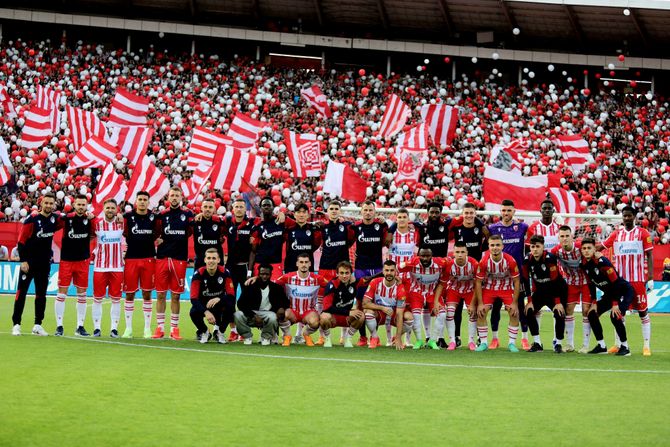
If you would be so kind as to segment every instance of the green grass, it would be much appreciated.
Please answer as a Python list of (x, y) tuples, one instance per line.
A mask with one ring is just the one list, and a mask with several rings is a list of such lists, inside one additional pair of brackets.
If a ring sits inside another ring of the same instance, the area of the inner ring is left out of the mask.
[[(640, 325), (637, 316), (627, 318), (633, 357), (600, 356), (510, 353), (506, 349), (475, 354), (463, 349), (453, 352), (424, 350), (397, 352), (390, 348), (370, 349), (321, 348), (200, 344), (190, 339), (179, 342), (136, 339), (126, 341), (24, 336), (10, 336), (12, 301), (9, 297), (0, 298), (0, 446), (64, 446), (85, 444), (98, 446), (313, 445), (471, 445), (667, 445), (670, 428), (666, 418), (670, 399), (670, 317), (652, 315), (654, 356), (642, 358)], [(65, 321), (66, 335), (72, 335), (75, 313), (73, 300), (68, 300)], [(191, 337), (194, 332), (188, 314), (189, 305), (182, 304), (182, 334)], [(24, 335), (32, 328), (33, 302), (29, 297), (23, 321)], [(543, 321), (544, 346), (551, 346), (551, 318), (546, 314)], [(48, 300), (45, 329), (54, 330), (53, 301)], [(142, 334), (141, 304), (136, 303), (135, 334)], [(103, 329), (106, 336), (109, 328), (109, 304), (104, 305)], [(613, 329), (603, 316), (607, 340), (611, 342)], [(578, 318), (575, 340), (581, 341), (581, 324)], [(92, 332), (89, 309), (87, 328)]]

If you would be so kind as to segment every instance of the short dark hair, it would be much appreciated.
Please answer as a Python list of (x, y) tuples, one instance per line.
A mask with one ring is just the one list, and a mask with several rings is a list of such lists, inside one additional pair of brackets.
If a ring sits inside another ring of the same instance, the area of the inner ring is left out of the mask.
[(271, 265), (267, 263), (263, 263), (259, 265), (258, 270), (259, 274), (261, 269), (268, 269), (272, 274), (273, 269), (272, 265)]
[(103, 206), (107, 204), (108, 203), (112, 203), (116, 206), (118, 206), (117, 201), (113, 198), (108, 198), (110, 199), (106, 199), (103, 203)]
[(263, 202), (268, 201), (274, 206), (274, 202), (273, 201), (270, 197), (267, 196), (262, 199), (261, 199), (260, 203), (262, 204)]
[(300, 259), (301, 258), (308, 258), (306, 259), (310, 260), (310, 255), (308, 253), (304, 252), (299, 254), (298, 253), (296, 260)]
[(88, 200), (87, 196), (84, 194), (76, 194), (74, 198), (75, 202), (77, 200)]
[(463, 205), (463, 209), (469, 208), (476, 209), (476, 207), (473, 203), (469, 202), (468, 202)]
[(422, 251), (423, 250), (429, 250), (431, 253), (432, 256), (432, 248), (428, 246), (424, 245), (420, 247), (417, 253)]
[(502, 243), (503, 239), (502, 236), (499, 234), (491, 234), (488, 239), (489, 241), (494, 240), (500, 240)]
[(624, 207), (621, 212), (622, 214), (626, 212), (631, 212), (634, 216), (636, 213), (635, 209), (632, 206), (628, 205)]
[(463, 241), (457, 241), (455, 242), (454, 243), (454, 248), (467, 248), (467, 246), (465, 242)]
[(42, 198), (50, 198), (54, 200), (56, 200), (56, 197), (54, 193), (52, 192), (48, 192), (44, 194), (43, 194)]
[(530, 245), (541, 243), (540, 244), (544, 245), (545, 243), (545, 241), (544, 236), (535, 234), (536, 235), (531, 236), (530, 241), (529, 239)]
[(385, 266), (392, 266), (396, 267), (396, 262), (392, 260), (388, 259), (382, 264)]
[(243, 202), (246, 206), (246, 202), (242, 197), (238, 197), (236, 198), (231, 202), (234, 203), (239, 202)]
[(181, 188), (177, 186), (172, 186), (169, 190), (169, 192), (168, 193), (173, 191), (178, 192), (183, 196), (183, 192)]
[(344, 268), (350, 270), (348, 271), (353, 272), (353, 268), (351, 263), (348, 261), (342, 261), (338, 263), (336, 267), (336, 271), (339, 271), (340, 268)]
[(301, 202), (297, 204), (294, 209), (295, 212), (302, 210), (309, 211), (309, 207), (305, 202)]
[(429, 204), (427, 209), (429, 210), (432, 208), (438, 208), (440, 211), (441, 213), (443, 206), (441, 203), (435, 201), (430, 203)]
[(515, 205), (513, 201), (509, 199), (503, 199), (501, 203), (502, 206), (508, 206), (515, 207)]
[(595, 239), (591, 237), (586, 237), (582, 239), (581, 245), (583, 246), (587, 244), (596, 245)]
[(209, 197), (202, 199), (202, 203), (206, 202), (210, 202), (215, 203), (215, 200), (213, 198)]
[(399, 208), (396, 214), (405, 214), (409, 215), (409, 211), (405, 208), (403, 207), (404, 208)]
[(362, 204), (362, 206), (371, 206), (375, 207), (375, 203), (371, 200), (365, 200)]
[(339, 200), (335, 199), (334, 199), (329, 202), (328, 206), (329, 208), (332, 204), (333, 205), (337, 206), (341, 208), (342, 206), (341, 202)]
[(572, 228), (569, 226), (567, 225), (563, 225), (559, 227), (559, 231), (568, 231), (572, 233)]
[(150, 194), (146, 191), (142, 190), (143, 191), (139, 191), (136, 195), (136, 197), (141, 196), (147, 196), (145, 197), (150, 198)]
[(546, 198), (548, 199), (546, 199), (541, 202), (541, 206), (545, 204), (545, 203), (549, 203), (553, 207), (555, 208), (555, 206), (554, 202), (550, 199)]

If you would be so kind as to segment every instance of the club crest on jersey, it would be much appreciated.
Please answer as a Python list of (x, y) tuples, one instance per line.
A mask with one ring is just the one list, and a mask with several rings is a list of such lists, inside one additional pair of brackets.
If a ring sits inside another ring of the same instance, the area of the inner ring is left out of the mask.
[(354, 293), (354, 290), (353, 286), (350, 286), (348, 289), (349, 293), (352, 294)]
[(513, 229), (515, 232), (518, 231), (518, 225), (514, 225), (513, 228)]
[(474, 230), (474, 234), (476, 235), (479, 234), (479, 228), (475, 228)]
[(218, 227), (218, 225), (214, 224), (212, 227), (213, 231), (217, 231)]
[(51, 216), (50, 221), (52, 224), (55, 223), (55, 217), (53, 216)]
[(221, 277), (220, 276), (217, 280), (219, 284), (222, 284), (223, 282), (223, 278)]
[(84, 219), (83, 222), (84, 225), (87, 225), (88, 223), (88, 219)]
[(439, 226), (438, 230), (441, 232), (444, 232), (444, 226)]
[(344, 232), (344, 225), (339, 225), (339, 230), (340, 232)]
[(311, 230), (307, 230), (306, 233), (306, 234), (308, 237), (311, 236)]
[(152, 214), (149, 215), (149, 220), (152, 221), (154, 220), (154, 215)]
[(541, 265), (542, 270), (545, 271), (546, 271), (546, 265), (542, 264), (544, 265)]
[(185, 221), (186, 220), (186, 216), (182, 214), (180, 217), (181, 221)]
[(376, 231), (378, 231), (380, 227), (379, 224), (375, 224), (374, 227)]

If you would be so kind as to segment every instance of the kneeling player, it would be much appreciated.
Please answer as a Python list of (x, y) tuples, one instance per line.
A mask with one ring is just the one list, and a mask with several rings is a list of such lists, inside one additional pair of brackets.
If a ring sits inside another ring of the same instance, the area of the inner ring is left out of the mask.
[(489, 251), (485, 252), (478, 266), (475, 283), (475, 290), (474, 299), (477, 304), (478, 322), (478, 332), (481, 344), (476, 348), (477, 352), (488, 350), (488, 334), (487, 315), (496, 301), (501, 301), (509, 314), (508, 334), (509, 340), (508, 347), (511, 352), (519, 352), (515, 344), (518, 333), (518, 309), (517, 302), (520, 286), (518, 265), (512, 256), (503, 252), (503, 244), (501, 235), (491, 235), (489, 239)]
[(405, 310), (406, 300), (406, 294), (404, 286), (396, 281), (397, 270), (395, 262), (388, 260), (383, 263), (382, 278), (376, 278), (372, 280), (364, 296), (363, 305), (367, 327), (371, 333), (369, 348), (373, 349), (381, 345), (377, 332), (378, 324), (384, 324), (387, 319), (395, 320), (396, 326), (396, 336), (394, 342), (396, 349), (400, 350), (404, 349), (402, 334), (411, 331), (413, 324), (412, 313)]
[(352, 274), (353, 269), (349, 261), (342, 261), (337, 266), (337, 278), (329, 282), (324, 293), (323, 304), (323, 311), (320, 315), (320, 326), (325, 334), (324, 347), (332, 347), (332, 342), (330, 338), (330, 329), (334, 327), (342, 327), (344, 336), (344, 348), (352, 348), (351, 336), (365, 324), (365, 314), (354, 307), (355, 302), (361, 297), (365, 290), (365, 286), (361, 287), (362, 280), (355, 278)]
[(190, 316), (197, 329), (197, 337), (200, 343), (207, 343), (212, 337), (212, 333), (209, 332), (204, 320), (213, 325), (213, 335), (218, 343), (222, 344), (226, 343), (224, 333), (228, 325), (232, 322), (235, 309), (235, 294), (230, 273), (223, 267), (219, 265), (220, 258), (217, 249), (211, 248), (205, 251), (205, 267), (196, 270), (192, 278), (190, 296), (192, 307), (190, 311)]
[(531, 285), (530, 281), (532, 278), (532, 293), (528, 293), (528, 302), (525, 307), (525, 314), (531, 334), (534, 338), (534, 342), (528, 352), (539, 352), (543, 350), (536, 316), (540, 314), (542, 307), (546, 306), (553, 311), (555, 322), (555, 331), (557, 342), (554, 347), (555, 353), (562, 353), (562, 343), (565, 331), (565, 308), (567, 304), (567, 284), (560, 274), (558, 266), (558, 259), (552, 253), (545, 253), (544, 236), (534, 235), (530, 237), (530, 252), (524, 260), (521, 273), (526, 293), (531, 292)]
[[(635, 291), (629, 282), (619, 276), (609, 259), (596, 253), (595, 242), (593, 238), (583, 238), (581, 250), (583, 258), (580, 267), (584, 270), (590, 281), (591, 305), (588, 316), (592, 331), (598, 343), (588, 354), (607, 354), (607, 349), (603, 337), (603, 330), (598, 316), (610, 310), (610, 319), (622, 343), (616, 355), (621, 356), (631, 356), (627, 341), (627, 336), (623, 318), (635, 295)], [(604, 293), (602, 297), (598, 302), (596, 296), (596, 287)]]

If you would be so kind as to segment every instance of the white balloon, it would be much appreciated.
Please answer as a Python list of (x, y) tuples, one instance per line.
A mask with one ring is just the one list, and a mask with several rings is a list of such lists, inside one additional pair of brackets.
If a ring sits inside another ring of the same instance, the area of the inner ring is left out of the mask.
[(521, 31), (520, 29), (515, 27), (512, 32), (513, 32), (514, 35), (519, 35)]
[(472, 63), (477, 63), (478, 59), (477, 57), (472, 57), (471, 59)]

